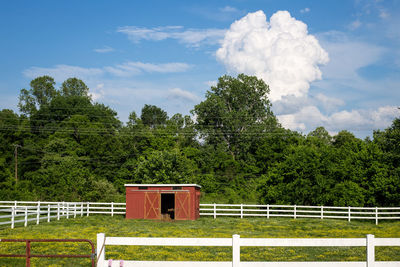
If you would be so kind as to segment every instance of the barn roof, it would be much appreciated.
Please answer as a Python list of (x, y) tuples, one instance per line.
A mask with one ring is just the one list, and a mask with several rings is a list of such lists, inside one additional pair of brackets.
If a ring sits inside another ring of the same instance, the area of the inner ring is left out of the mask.
[(157, 187), (169, 187), (174, 186), (172, 187), (181, 186), (185, 186), (196, 187), (201, 188), (201, 186), (196, 184), (126, 184), (123, 186), (127, 187), (138, 186)]

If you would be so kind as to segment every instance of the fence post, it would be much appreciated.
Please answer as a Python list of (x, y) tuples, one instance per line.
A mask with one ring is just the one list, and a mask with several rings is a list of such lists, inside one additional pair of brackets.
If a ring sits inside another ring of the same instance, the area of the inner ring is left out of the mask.
[(37, 209), (37, 213), (36, 224), (39, 224), (40, 218), (40, 201), (38, 201)]
[(97, 236), (96, 252), (97, 258), (97, 265), (98, 267), (102, 267), (104, 266), (105, 256), (105, 234), (103, 233), (98, 233)]
[(242, 203), (240, 209), (241, 207), (240, 213), (241, 211), (241, 220), (243, 217), (243, 204)]
[(60, 220), (60, 204), (58, 201), (57, 206), (57, 220)]
[(30, 242), (32, 241), (27, 240), (26, 243), (26, 266), (29, 267), (31, 266), (31, 246)]
[(348, 210), (348, 222), (352, 221), (351, 220), (351, 208), (349, 205)]
[(17, 200), (15, 200), (14, 203), (15, 209), (17, 206)]
[(65, 203), (63, 200), (62, 205), (62, 216), (66, 215), (65, 214)]
[(68, 220), (69, 218), (69, 202), (67, 202), (66, 205), (66, 216)]
[(74, 203), (74, 218), (76, 218), (76, 212), (77, 214), (76, 207), (76, 203)]
[(113, 218), (113, 214), (114, 210), (113, 211), (114, 207), (114, 203), (112, 201), (111, 204), (111, 215)]
[(47, 212), (48, 210), (47, 216), (48, 214), (47, 218), (48, 216), (47, 221), (48, 222), (50, 222), (50, 204), (48, 204), (48, 209)]
[(378, 224), (378, 207), (376, 207), (375, 210), (375, 222), (377, 226)]
[(15, 207), (12, 207), (11, 210), (11, 229), (15, 228), (14, 227), (15, 219)]
[(83, 215), (83, 202), (81, 202), (81, 218)]
[(294, 219), (296, 219), (296, 205), (294, 205)]
[(28, 217), (27, 206), (25, 206), (25, 216), (24, 221), (25, 219), (24, 224), (25, 228), (26, 227), (28, 222)]
[(216, 219), (216, 203), (214, 203), (214, 219)]
[(89, 216), (90, 212), (90, 206), (88, 201), (87, 203), (87, 216)]
[(323, 219), (323, 206), (321, 206), (321, 219)]
[(240, 265), (240, 235), (235, 234), (235, 235), (232, 236), (232, 267), (239, 267)]
[(374, 239), (374, 235), (370, 234), (369, 233), (366, 237), (367, 249), (367, 267), (374, 267), (375, 265), (375, 250)]
[(270, 216), (269, 209), (269, 204), (267, 204), (267, 218), (268, 220)]

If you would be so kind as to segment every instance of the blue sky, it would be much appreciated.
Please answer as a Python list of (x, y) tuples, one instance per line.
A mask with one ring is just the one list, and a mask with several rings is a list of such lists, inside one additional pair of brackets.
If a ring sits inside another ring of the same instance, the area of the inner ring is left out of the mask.
[(78, 77), (85, 81), (96, 101), (104, 103), (116, 110), (121, 120), (125, 122), (131, 110), (139, 113), (144, 104), (154, 104), (166, 110), (170, 116), (176, 113), (188, 114), (193, 107), (204, 99), (205, 93), (222, 74), (235, 75), (240, 72), (260, 77), (270, 85), (273, 110), (285, 127), (305, 133), (321, 125), (333, 134), (345, 129), (360, 137), (371, 136), (373, 130), (388, 128), (394, 118), (399, 116), (400, 80), (400, 0), (389, 0), (259, 1), (39, 1), (2, 1), (0, 11), (0, 109), (9, 108), (17, 111), (18, 96), (21, 88), (29, 88), (29, 82), (35, 77), (46, 74), (55, 78), (59, 86), (67, 77)]

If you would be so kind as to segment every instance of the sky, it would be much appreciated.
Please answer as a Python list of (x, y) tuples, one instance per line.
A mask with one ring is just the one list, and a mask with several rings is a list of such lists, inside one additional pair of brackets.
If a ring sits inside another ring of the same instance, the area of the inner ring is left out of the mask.
[(163, 108), (171, 116), (176, 113), (189, 114), (196, 104), (204, 100), (206, 93), (224, 73), (235, 77), (239, 73), (257, 76), (269, 85), (273, 112), (284, 127), (306, 134), (322, 125), (333, 135), (345, 129), (362, 138), (372, 135), (373, 131), (389, 127), (394, 119), (400, 115), (400, 0), (294, 0), (173, 1), (109, 1), (105, 0), (89, 1), (21, 1), (0, 1), (0, 109), (11, 109), (17, 112), (18, 96), (22, 88), (29, 89), (29, 82), (38, 76), (49, 75), (55, 79), (57, 86), (70, 77), (80, 78), (88, 85), (94, 101), (106, 104), (116, 111), (120, 120), (126, 122), (130, 112), (135, 111), (138, 115), (145, 103)]

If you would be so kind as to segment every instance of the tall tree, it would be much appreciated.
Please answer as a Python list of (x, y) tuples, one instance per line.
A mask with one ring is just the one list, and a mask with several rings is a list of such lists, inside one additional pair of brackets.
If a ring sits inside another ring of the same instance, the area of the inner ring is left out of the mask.
[(158, 126), (165, 126), (167, 119), (168, 121), (168, 117), (166, 112), (160, 108), (154, 105), (147, 105), (147, 104), (142, 108), (141, 115), (141, 119), (144, 125), (146, 125), (150, 127), (150, 128), (154, 128)]
[(75, 78), (70, 78), (63, 82), (63, 83), (61, 87), (62, 92), (64, 96), (78, 96), (90, 98), (89, 93), (89, 89), (83, 81), (79, 79)]
[(19, 98), (19, 102), (18, 106), (21, 112), (28, 115), (31, 115), (39, 109), (44, 106), (49, 104), (54, 97), (58, 95), (58, 91), (54, 87), (55, 83), (54, 78), (47, 76), (41, 76), (31, 81), (30, 86), (30, 90), (24, 89), (21, 90)]
[(254, 141), (264, 133), (270, 131), (275, 128), (277, 124), (276, 119), (271, 110), (271, 104), (267, 96), (270, 90), (264, 81), (253, 76), (248, 76), (240, 73), (236, 78), (227, 75), (220, 77), (216, 86), (212, 86), (210, 91), (206, 92), (206, 100), (195, 106), (193, 112), (197, 119), (197, 127), (201, 134), (201, 137), (205, 139), (207, 143), (217, 145), (221, 143), (225, 144), (227, 151), (235, 158), (239, 155), (245, 155)]
[(316, 143), (328, 145), (332, 143), (332, 138), (328, 132), (324, 127), (318, 127), (313, 131), (311, 131), (308, 135), (309, 138)]

